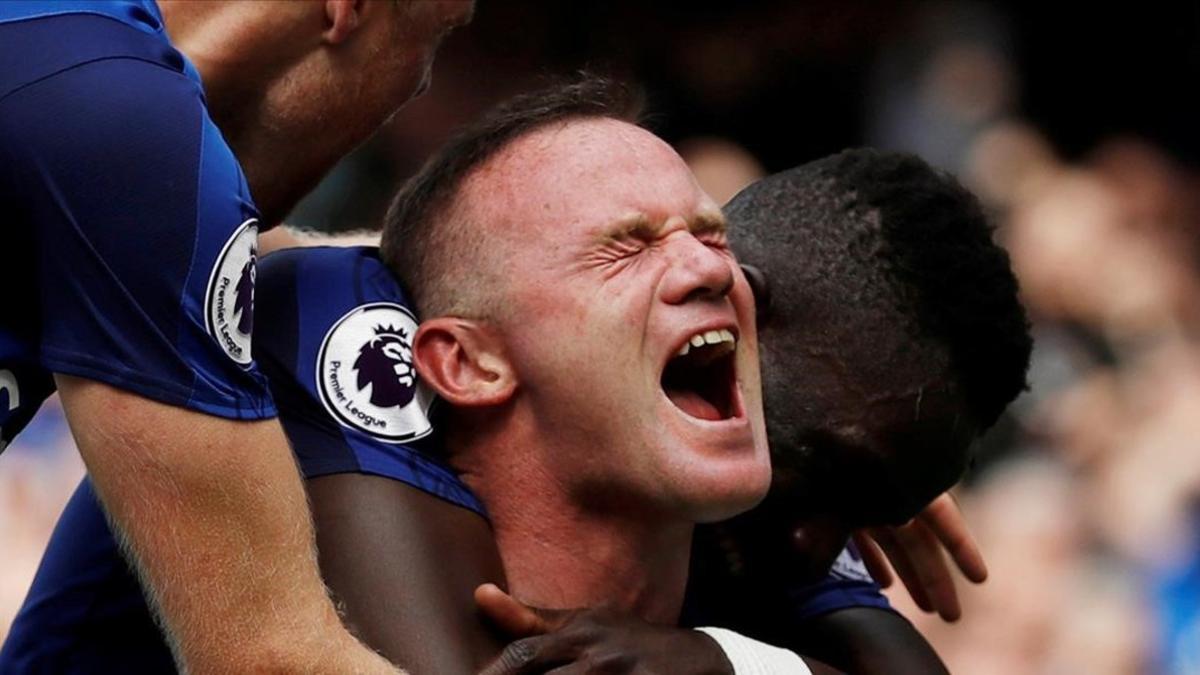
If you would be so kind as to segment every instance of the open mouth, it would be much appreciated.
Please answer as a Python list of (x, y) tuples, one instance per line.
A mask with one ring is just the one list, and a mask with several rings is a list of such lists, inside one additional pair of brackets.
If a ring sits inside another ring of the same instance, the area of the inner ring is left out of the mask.
[(669, 400), (687, 415), (700, 419), (714, 421), (729, 419), (736, 416), (736, 380), (735, 357), (737, 339), (730, 330), (711, 330), (694, 334), (668, 362), (662, 375), (661, 384)]

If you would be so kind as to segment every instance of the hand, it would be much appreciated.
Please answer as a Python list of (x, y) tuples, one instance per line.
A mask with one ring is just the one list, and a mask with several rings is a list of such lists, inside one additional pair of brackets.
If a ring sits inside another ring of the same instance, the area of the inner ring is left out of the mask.
[(967, 528), (965, 520), (952, 496), (947, 492), (939, 496), (911, 521), (899, 527), (879, 527), (857, 532), (854, 537), (868, 569), (877, 582), (885, 588), (893, 584), (894, 578), (887, 561), (894, 567), (917, 606), (927, 612), (937, 612), (946, 622), (953, 622), (961, 618), (961, 609), (955, 585), (941, 547), (945, 549), (966, 578), (975, 583), (981, 583), (987, 579), (987, 568), (977, 544)]
[(510, 644), (481, 671), (480, 675), (519, 675), (550, 672), (563, 675), (650, 675), (654, 674), (733, 675), (733, 670), (724, 653), (711, 638), (701, 632), (652, 624), (634, 616), (607, 609), (551, 610), (529, 607), (517, 601), (494, 585), (484, 584), (475, 589), (476, 604), (491, 621), (505, 633), (518, 639)]

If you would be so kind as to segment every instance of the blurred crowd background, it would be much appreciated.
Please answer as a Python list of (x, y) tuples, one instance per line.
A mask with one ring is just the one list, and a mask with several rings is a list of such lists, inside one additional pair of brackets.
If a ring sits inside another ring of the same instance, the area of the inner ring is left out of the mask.
[[(929, 637), (955, 674), (1200, 673), (1200, 170), (1200, 97), (1200, 4), (1079, 6), (1069, 11), (984, 3), (882, 3), (835, 0), (648, 3), (637, 0), (478, 0), (475, 22), (449, 39), (435, 67), (432, 89), (341, 165), (288, 219), (296, 227), (324, 232), (368, 231), (379, 221), (390, 191), (457, 127), (494, 102), (553, 75), (583, 68), (624, 77), (646, 91), (653, 129), (680, 149), (710, 193), (723, 202), (756, 177), (859, 144), (912, 151), (956, 175), (979, 194), (996, 218), (996, 237), (1009, 249), (1034, 326), (1036, 344), (1028, 391), (984, 441), (958, 497), (989, 562), (992, 577), (979, 588), (960, 584), (965, 618), (952, 625), (921, 613), (899, 590), (892, 600)], [(24, 595), (54, 521), (82, 472), (59, 407), (54, 401), (0, 458), (0, 639)]]

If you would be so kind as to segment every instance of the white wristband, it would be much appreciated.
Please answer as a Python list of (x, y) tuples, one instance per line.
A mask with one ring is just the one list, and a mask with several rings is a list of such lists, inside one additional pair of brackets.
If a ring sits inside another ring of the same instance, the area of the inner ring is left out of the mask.
[(695, 629), (711, 637), (724, 652), (732, 665), (735, 675), (811, 675), (811, 671), (798, 655), (790, 651), (776, 647), (751, 639), (729, 630), (715, 627), (701, 627)]

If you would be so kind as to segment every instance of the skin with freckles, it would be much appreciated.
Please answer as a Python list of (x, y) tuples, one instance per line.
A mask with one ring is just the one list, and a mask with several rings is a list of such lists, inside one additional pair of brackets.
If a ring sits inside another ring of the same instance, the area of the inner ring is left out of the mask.
[[(726, 246), (723, 218), (716, 204), (699, 189), (687, 168), (667, 145), (640, 128), (612, 120), (587, 120), (540, 132), (517, 142), (481, 175), (468, 182), (463, 199), (478, 211), (478, 221), (498, 224), (488, 232), (503, 254), (504, 309), (493, 325), (503, 336), (529, 408), (551, 422), (570, 420), (569, 427), (556, 430), (553, 443), (565, 449), (554, 458), (573, 473), (582, 490), (612, 490), (613, 483), (654, 482), (659, 485), (628, 490), (635, 494), (657, 493), (653, 510), (682, 510), (699, 520), (721, 518), (756, 503), (765, 468), (752, 302), (748, 287)], [(681, 412), (664, 396), (660, 380), (664, 365), (694, 333), (714, 329), (727, 329), (740, 335), (737, 357), (741, 414), (721, 423), (705, 424)], [(597, 439), (606, 439), (604, 457), (631, 463), (637, 470), (596, 467), (596, 477), (587, 476), (595, 461), (569, 454), (578, 447), (591, 454)], [(480, 196), (497, 189), (500, 200)], [(571, 184), (589, 186), (580, 196)]]
[[(424, 321), (414, 349), (420, 373), (455, 409), (448, 445), (453, 462), (488, 508), (513, 593), (530, 602), (553, 608), (613, 603), (657, 620), (674, 621), (681, 602), (692, 524), (727, 517), (753, 506), (763, 495), (771, 477), (761, 410), (753, 302), (748, 284), (726, 246), (722, 218), (716, 204), (697, 185), (681, 159), (661, 140), (633, 125), (611, 119), (587, 118), (552, 124), (518, 138), (467, 178), (454, 210), (489, 236), (486, 259), (503, 282), (491, 288), (493, 315), (477, 322), (443, 317)], [(723, 330), (738, 337), (728, 372), (714, 371), (729, 390), (729, 405), (710, 420), (689, 413), (689, 404), (664, 392), (663, 369), (695, 334)], [(453, 338), (469, 323), (471, 339)]]

